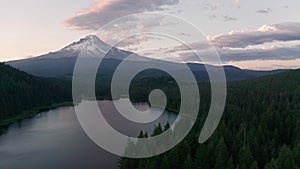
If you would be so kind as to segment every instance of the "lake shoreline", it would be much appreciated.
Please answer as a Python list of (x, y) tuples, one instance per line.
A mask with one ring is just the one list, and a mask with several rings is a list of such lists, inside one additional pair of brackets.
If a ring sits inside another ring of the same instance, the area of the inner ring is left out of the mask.
[[(20, 114), (14, 117), (8, 118), (9, 119), (0, 120), (0, 135), (2, 131), (2, 130), (6, 128), (10, 125), (14, 123), (25, 119), (29, 119), (32, 118), (38, 114), (42, 112), (48, 111), (54, 109), (62, 107), (65, 107), (74, 106), (74, 103), (72, 102), (64, 102), (62, 103), (58, 103), (48, 106), (39, 107), (31, 110), (25, 111), (24, 111)], [(178, 110), (173, 109), (171, 108), (167, 108), (166, 106), (165, 110), (170, 112), (178, 114)], [(134, 101), (133, 104), (141, 103), (145, 103), (150, 104), (147, 102), (140, 102)], [(108, 99), (107, 99), (107, 101), (113, 101)], [(100, 99), (99, 101), (105, 101)]]
[(48, 111), (54, 109), (62, 107), (65, 107), (74, 106), (73, 102), (64, 102), (62, 103), (58, 103), (48, 106), (38, 107), (34, 109), (26, 111), (24, 111), (18, 115), (13, 117), (2, 120), (0, 120), (0, 135), (2, 130), (6, 128), (10, 125), (21, 120), (33, 118), (33, 117), (42, 112)]
[[(32, 118), (22, 120), (8, 126), (0, 136), (0, 168), (25, 168), (23, 169), (37, 168), (58, 169), (62, 167), (68, 169), (95, 168), (105, 168), (118, 169), (120, 157), (102, 149), (89, 138), (83, 129), (78, 119), (74, 107), (76, 104), (73, 106), (53, 109), (48, 111), (45, 109)], [(131, 122), (127, 120), (120, 114), (111, 100), (98, 101), (98, 105), (101, 106), (103, 115), (107, 121), (114, 125), (114, 129), (121, 133), (133, 137), (137, 137), (141, 130), (151, 134), (157, 125), (165, 126), (168, 122), (172, 124), (177, 120), (177, 114), (167, 111), (154, 121), (145, 125)], [(95, 110), (88, 105), (93, 101), (85, 100), (78, 104), (83, 104), (82, 110), (87, 112)], [(146, 111), (145, 115), (150, 118), (155, 117), (162, 112), (156, 108), (151, 111)], [(150, 109), (148, 103), (133, 103), (139, 111)], [(99, 128), (105, 128), (105, 123), (99, 123)], [(52, 107), (62, 107), (57, 105)]]

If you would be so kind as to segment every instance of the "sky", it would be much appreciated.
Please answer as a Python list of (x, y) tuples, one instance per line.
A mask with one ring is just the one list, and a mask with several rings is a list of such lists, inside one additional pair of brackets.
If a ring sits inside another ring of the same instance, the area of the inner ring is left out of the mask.
[[(59, 0), (2, 0), (0, 8), (0, 19), (2, 23), (0, 30), (0, 61), (4, 61), (28, 58), (55, 51), (87, 35), (93, 34), (100, 28), (117, 18), (139, 12), (162, 12), (183, 18), (201, 30), (205, 34), (205, 39), (194, 39), (188, 45), (205, 55), (207, 41), (211, 42), (218, 52), (223, 63), (227, 65), (234, 65), (242, 68), (266, 70), (275, 69), (300, 68), (300, 14), (300, 0), (253, 0), (249, 1), (243, 0), (138, 0), (67, 0), (63, 1)], [(159, 37), (133, 38), (121, 43), (118, 47), (138, 53), (146, 48), (159, 48), (160, 54), (148, 52), (140, 53), (152, 57), (170, 60), (194, 61), (194, 53), (183, 45), (170, 42), (166, 39)], [(137, 25), (132, 25), (129, 20), (121, 27), (109, 30), (100, 38), (105, 41), (109, 41), (112, 37), (128, 33), (129, 30), (136, 29)], [(141, 28), (151, 31), (163, 25), (163, 20), (152, 18)], [(173, 24), (164, 24), (177, 30), (184, 36), (191, 36), (186, 29), (180, 29), (180, 25)], [(165, 46), (161, 44), (170, 44)]]

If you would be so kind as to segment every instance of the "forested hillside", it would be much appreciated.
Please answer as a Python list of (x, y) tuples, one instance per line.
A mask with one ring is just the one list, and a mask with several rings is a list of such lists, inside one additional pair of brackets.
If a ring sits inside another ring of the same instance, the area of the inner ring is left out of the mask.
[[(300, 168), (300, 70), (296, 70), (270, 76), (262, 77), (250, 80), (235, 82), (229, 82), (228, 87), (228, 95), (224, 114), (221, 122), (217, 130), (209, 140), (203, 144), (198, 143), (199, 134), (206, 117), (210, 102), (210, 88), (208, 83), (201, 83), (199, 86), (201, 97), (201, 106), (198, 119), (193, 129), (185, 139), (173, 149), (162, 155), (146, 159), (131, 159), (123, 158), (120, 162), (120, 168), (125, 169), (222, 169), (287, 169)], [(72, 101), (71, 94), (71, 83), (61, 80), (40, 78), (32, 76), (0, 63), (0, 126), (33, 115), (42, 110), (57, 106), (59, 104)], [(162, 88), (168, 96), (168, 102), (167, 106), (169, 110), (178, 110), (180, 101), (178, 87), (173, 79), (169, 77), (155, 77), (151, 78), (134, 79), (130, 89), (131, 101), (147, 101), (149, 92), (153, 89)], [(110, 99), (110, 92), (108, 86), (97, 86), (96, 91), (98, 99)], [(153, 134), (157, 135), (170, 126), (162, 126), (158, 125)], [(152, 135), (143, 133), (140, 137)]]
[(0, 126), (2, 126), (22, 118), (31, 116), (40, 111), (45, 110), (49, 108), (58, 106), (71, 101), (71, 83), (61, 80), (41, 78), (35, 77), (23, 72), (17, 70), (13, 68), (2, 63), (0, 63), (0, 91), (1, 95), (0, 100)]
[[(295, 169), (300, 168), (300, 70), (269, 76), (238, 82), (230, 82), (228, 85), (228, 94), (225, 111), (221, 122), (217, 130), (209, 140), (203, 144), (197, 143), (199, 134), (205, 120), (209, 102), (209, 87), (204, 84), (200, 84), (201, 98), (201, 108), (199, 117), (193, 129), (185, 139), (173, 149), (162, 155), (145, 159), (133, 159), (123, 158), (120, 162), (120, 169)], [(159, 82), (173, 81), (170, 79), (161, 77), (161, 80), (156, 79), (157, 84), (145, 79), (135, 84), (141, 88), (150, 84), (149, 90), (156, 87)], [(148, 92), (144, 90), (136, 90), (133, 95), (137, 100), (141, 98), (140, 94), (144, 94)], [(164, 129), (170, 127), (158, 125), (153, 134), (155, 135), (161, 133)], [(178, 103), (169, 103), (167, 108), (177, 109)], [(181, 98), (173, 98), (172, 102), (179, 102)], [(140, 134), (140, 137), (146, 136), (150, 134)]]

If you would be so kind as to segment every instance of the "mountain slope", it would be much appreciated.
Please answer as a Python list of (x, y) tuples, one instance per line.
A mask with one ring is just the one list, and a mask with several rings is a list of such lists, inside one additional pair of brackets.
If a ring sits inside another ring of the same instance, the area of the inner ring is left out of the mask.
[[(110, 49), (109, 45), (102, 41), (96, 36), (90, 35), (75, 42), (62, 49), (61, 50), (37, 57), (28, 59), (7, 62), (7, 64), (33, 75), (47, 77), (66, 78), (70, 78), (73, 73), (74, 66), (79, 55), (85, 57), (90, 63), (94, 63), (97, 58), (101, 55), (103, 55), (102, 49)], [(175, 69), (176, 71), (181, 72), (182, 64), (153, 59), (137, 55), (137, 54), (112, 47), (106, 55), (100, 65), (99, 72), (97, 80), (105, 83), (109, 83), (112, 75), (117, 66), (129, 55), (134, 57), (128, 61), (129, 63), (128, 70), (132, 66), (139, 64), (163, 64), (167, 68)], [(255, 71), (239, 69), (239, 68), (231, 66), (225, 66), (224, 68), (228, 81), (248, 79), (284, 71), (286, 70), (270, 71)], [(188, 63), (195, 76), (198, 81), (208, 81), (209, 79), (207, 73), (203, 64)], [(153, 71), (146, 71), (140, 76), (163, 76), (161, 72), (151, 70)]]
[(51, 107), (64, 102), (71, 102), (71, 83), (60, 80), (40, 78), (29, 75), (27, 73), (19, 71), (9, 66), (0, 63), (0, 91), (1, 95), (0, 100), (0, 126), (5, 125), (18, 119), (37, 113), (39, 110)]
[[(109, 45), (102, 41), (95, 36), (91, 35), (81, 39), (77, 42), (75, 42), (60, 50), (56, 52), (51, 52), (45, 55), (40, 56), (28, 59), (19, 60), (7, 62), (7, 64), (33, 75), (38, 76), (48, 77), (65, 78), (70, 78), (73, 72), (74, 66), (79, 55), (83, 56), (92, 63), (103, 53), (100, 49), (107, 49)], [(140, 61), (144, 61), (151, 60), (144, 57), (138, 56), (134, 53), (122, 50), (112, 47), (105, 56), (106, 66), (107, 69), (114, 69), (115, 63), (119, 64), (121, 61), (129, 55), (132, 55), (134, 59)]]

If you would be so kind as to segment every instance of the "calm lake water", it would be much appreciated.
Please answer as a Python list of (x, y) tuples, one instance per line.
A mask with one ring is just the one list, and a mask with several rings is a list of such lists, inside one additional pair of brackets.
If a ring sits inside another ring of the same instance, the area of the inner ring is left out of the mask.
[[(106, 152), (91, 141), (84, 132), (78, 121), (73, 107), (64, 107), (44, 112), (39, 114), (33, 118), (20, 121), (20, 122), (10, 125), (6, 132), (0, 136), (0, 169), (81, 169), (85, 168), (90, 169), (117, 169), (119, 157)], [(168, 120), (171, 124), (176, 120), (177, 116), (176, 114), (169, 112), (163, 113), (161, 117), (155, 121), (144, 125), (130, 122), (122, 117), (114, 107), (112, 101), (101, 101), (99, 104), (104, 115), (108, 122), (118, 131), (127, 135), (136, 137), (141, 130), (151, 133), (154, 129), (154, 125), (160, 123), (164, 125)], [(140, 110), (145, 110), (149, 108), (147, 104), (136, 104), (136, 108)]]

